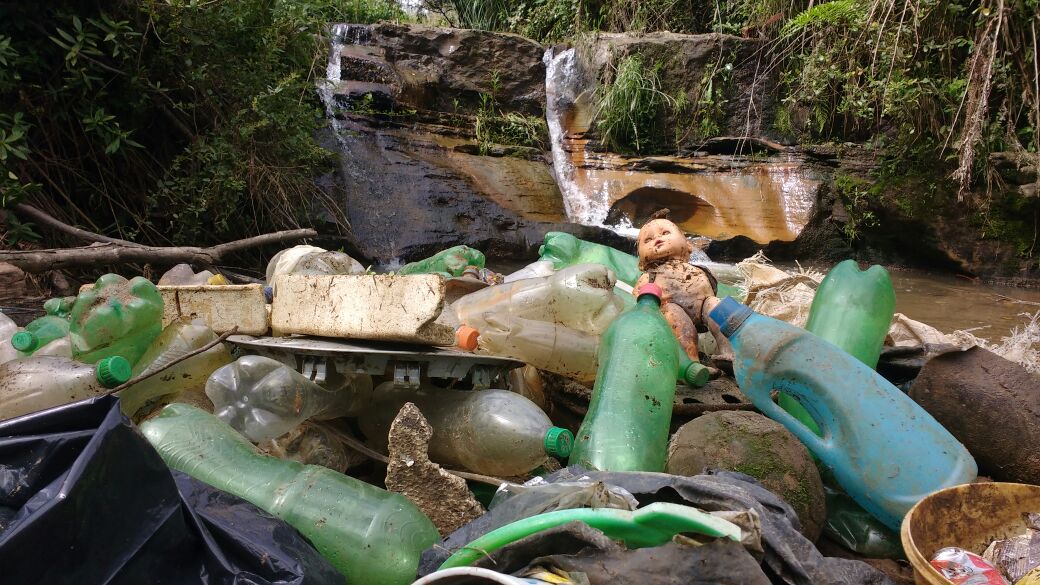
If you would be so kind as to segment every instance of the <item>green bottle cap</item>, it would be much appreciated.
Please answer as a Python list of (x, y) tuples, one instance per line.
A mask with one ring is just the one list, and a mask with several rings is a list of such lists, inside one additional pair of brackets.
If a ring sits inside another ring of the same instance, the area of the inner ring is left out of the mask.
[(572, 432), (564, 428), (553, 426), (547, 431), (544, 440), (544, 444), (545, 452), (550, 456), (562, 458), (568, 458), (572, 449), (574, 438)]
[(689, 385), (696, 387), (700, 387), (704, 385), (708, 382), (710, 374), (709, 369), (705, 366), (697, 362), (692, 362), (687, 368), (685, 372), (684, 379)]
[(124, 383), (130, 379), (131, 375), (131, 365), (126, 359), (120, 356), (113, 356), (99, 360), (96, 365), (96, 376), (99, 382), (105, 387), (110, 389)]
[(24, 353), (29, 353), (38, 349), (39, 344), (39, 340), (33, 333), (26, 331), (22, 331), (15, 334), (11, 339), (12, 346), (17, 350)]

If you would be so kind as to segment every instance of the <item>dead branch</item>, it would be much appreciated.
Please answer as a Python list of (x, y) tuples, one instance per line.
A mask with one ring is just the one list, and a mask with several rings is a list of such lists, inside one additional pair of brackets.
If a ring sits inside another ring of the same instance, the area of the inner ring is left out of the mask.
[(93, 242), (108, 243), (137, 247), (142, 245), (133, 242), (109, 237), (66, 224), (47, 213), (28, 204), (20, 203), (13, 206), (14, 211), (40, 224), (51, 228), (62, 233), (84, 240)]
[(314, 229), (298, 229), (271, 233), (226, 243), (211, 247), (157, 247), (111, 243), (101, 243), (79, 248), (14, 251), (0, 250), (0, 262), (7, 262), (29, 272), (40, 272), (94, 264), (107, 265), (141, 264), (150, 263), (171, 265), (181, 263), (204, 265), (216, 265), (224, 257), (235, 252), (264, 245), (298, 240), (318, 236)]

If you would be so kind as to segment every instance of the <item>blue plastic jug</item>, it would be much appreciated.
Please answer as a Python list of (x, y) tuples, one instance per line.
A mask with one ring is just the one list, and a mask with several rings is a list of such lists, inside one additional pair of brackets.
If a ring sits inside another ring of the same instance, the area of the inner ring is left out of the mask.
[[(978, 473), (974, 458), (943, 426), (905, 394), (866, 365), (834, 345), (798, 327), (758, 314), (728, 296), (709, 315), (731, 342), (735, 351), (734, 374), (740, 388), (759, 410), (791, 431), (830, 469), (843, 489), (861, 506), (892, 529), (897, 531), (903, 518), (912, 506), (933, 491), (973, 481)], [(823, 436), (819, 436), (772, 401), (771, 392), (778, 389), (796, 399), (818, 425)]]

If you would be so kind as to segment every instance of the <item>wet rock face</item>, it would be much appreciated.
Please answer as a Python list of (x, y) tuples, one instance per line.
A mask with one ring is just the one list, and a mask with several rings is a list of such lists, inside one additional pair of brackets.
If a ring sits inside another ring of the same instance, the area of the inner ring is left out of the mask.
[(413, 25), (337, 25), (340, 42), (334, 45), (330, 60), (327, 103), (337, 117), (322, 144), (341, 153), (340, 171), (325, 179), (331, 195), (340, 201), (354, 236), (349, 247), (369, 262), (418, 259), (454, 245), (465, 244), (500, 258), (531, 258), (546, 231), (567, 231), (584, 238), (617, 244), (623, 241), (604, 230), (567, 224), (560, 193), (546, 159), (540, 148), (479, 143), (476, 136), (477, 112), (483, 100), (493, 99), (497, 115), (513, 114), (543, 119), (545, 102), (543, 48), (535, 42), (514, 35)]
[(927, 363), (913, 383), (909, 395), (963, 444), (975, 458), (981, 474), (1000, 481), (1040, 484), (1040, 450), (1037, 445), (1040, 434), (1040, 377), (1029, 373), (1021, 366), (984, 349), (975, 347), (964, 352), (947, 353), (934, 358)]
[(718, 469), (745, 473), (760, 481), (762, 485), (788, 502), (794, 509), (802, 525), (802, 533), (813, 542), (820, 535), (825, 519), (825, 498), (821, 479), (808, 451), (791, 433), (777, 423), (755, 412), (733, 411), (722, 411), (705, 414), (682, 426), (670, 439), (666, 473), (689, 476), (697, 475), (708, 469)]

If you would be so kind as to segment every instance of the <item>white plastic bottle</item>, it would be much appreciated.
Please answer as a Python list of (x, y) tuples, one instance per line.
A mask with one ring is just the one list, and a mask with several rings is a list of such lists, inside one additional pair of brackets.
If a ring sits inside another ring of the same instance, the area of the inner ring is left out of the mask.
[(129, 362), (118, 355), (101, 359), (95, 365), (81, 363), (65, 358), (50, 356), (34, 356), (0, 364), (0, 421), (96, 396), (127, 381), (130, 377), (131, 369)]
[(462, 297), (452, 305), (459, 322), (480, 330), (485, 322), (484, 314), (507, 315), (562, 325), (586, 333), (597, 335), (603, 332), (625, 307), (623, 301), (612, 292), (616, 279), (610, 268), (597, 264), (583, 264), (566, 268), (549, 276), (525, 279), (486, 288)]
[(250, 355), (217, 369), (206, 382), (206, 393), (214, 405), (214, 414), (254, 442), (273, 439), (285, 434), (309, 418), (328, 419), (349, 415), (356, 404), (356, 397), (371, 393), (371, 378), (366, 375), (344, 377), (340, 388), (326, 389), (278, 361), (260, 356)]
[(375, 389), (373, 402), (358, 422), (372, 446), (386, 451), (389, 428), (403, 404), (410, 402), (417, 406), (434, 430), (429, 449), (431, 460), (453, 469), (463, 468), (478, 473), (508, 477), (527, 473), (541, 464), (550, 456), (568, 457), (574, 437), (569, 430), (554, 426), (546, 414), (535, 404), (518, 394), (504, 390), (458, 391), (426, 386), (418, 388), (400, 388), (387, 381)]

